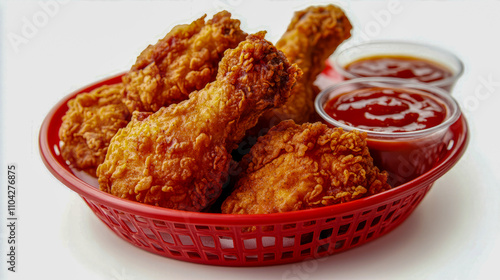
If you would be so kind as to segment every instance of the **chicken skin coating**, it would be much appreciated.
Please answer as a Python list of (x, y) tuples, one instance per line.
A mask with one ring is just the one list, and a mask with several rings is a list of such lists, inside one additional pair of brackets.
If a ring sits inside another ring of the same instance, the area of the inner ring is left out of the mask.
[(62, 123), (59, 132), (60, 140), (64, 143), (61, 147), (61, 154), (63, 158), (71, 163), (73, 167), (86, 172), (94, 176), (98, 165), (104, 161), (109, 143), (117, 131), (121, 128), (127, 125), (131, 117), (127, 108), (121, 101), (124, 88), (123, 84), (106, 85), (89, 92), (80, 94), (68, 102), (68, 111), (62, 119)]
[(195, 89), (200, 89), (215, 79), (217, 65), (226, 49), (236, 47), (238, 43), (245, 39), (246, 34), (239, 29), (240, 22), (231, 18), (229, 12), (223, 11), (214, 16), (212, 20), (205, 22), (203, 17), (188, 25), (181, 25), (177, 26), (155, 45), (149, 47), (143, 51), (130, 71), (122, 77), (124, 84), (113, 86), (104, 87), (89, 93), (84, 93), (68, 103), (69, 109), (63, 121), (60, 131), (60, 138), (64, 143), (62, 150), (62, 157), (76, 168), (85, 171), (94, 176), (97, 168), (104, 160), (110, 140), (118, 130), (126, 125), (131, 119), (131, 112), (138, 110), (155, 111), (164, 105), (175, 103), (188, 98), (188, 94)]
[(295, 65), (290, 65), (286, 57), (264, 38), (265, 32), (249, 36), (234, 49), (227, 50), (220, 64), (216, 80), (199, 91), (191, 93), (188, 100), (163, 108), (152, 114), (135, 112), (132, 121), (124, 128), (119, 131), (112, 140), (104, 163), (98, 167), (97, 173), (100, 189), (122, 198), (162, 207), (191, 211), (201, 211), (211, 204), (219, 195), (227, 176), (232, 151), (244, 135), (247, 129), (255, 125), (262, 113), (286, 102), (292, 86), (301, 73)]
[(131, 112), (136, 111), (142, 111), (155, 112), (162, 107), (177, 103), (186, 99), (192, 91), (204, 88), (206, 84), (215, 80), (219, 63), (226, 49), (235, 47), (248, 35), (240, 29), (240, 20), (231, 19), (231, 14), (225, 10), (214, 15), (212, 19), (205, 22), (205, 15), (188, 25), (179, 25), (175, 27), (162, 39), (155, 44), (147, 47), (139, 56), (129, 72), (123, 77), (123, 81), (126, 86), (126, 92), (125, 103)]
[(365, 135), (357, 131), (345, 132), (340, 128), (330, 128), (320, 122), (297, 125), (291, 120), (282, 122), (273, 128), (264, 136), (260, 137), (257, 143), (243, 159), (241, 165), (244, 170), (236, 184), (235, 189), (222, 205), (222, 213), (231, 214), (264, 214), (293, 211), (314, 208), (346, 202), (382, 192), (391, 188), (387, 181), (387, 172), (381, 172), (373, 164), (366, 142)]
[(276, 44), (276, 47), (283, 52), (292, 63), (296, 63), (303, 72), (302, 78), (298, 80), (292, 91), (292, 95), (284, 105), (265, 114), (257, 127), (267, 129), (283, 120), (291, 119), (299, 124), (310, 121), (315, 112), (314, 107), (314, 100), (319, 90), (313, 83), (325, 67), (325, 62), (328, 58), (344, 40), (349, 39), (352, 27), (348, 19), (342, 10), (336, 6), (332, 5), (325, 6), (312, 6), (295, 13), (293, 18), (286, 31), (281, 38)]

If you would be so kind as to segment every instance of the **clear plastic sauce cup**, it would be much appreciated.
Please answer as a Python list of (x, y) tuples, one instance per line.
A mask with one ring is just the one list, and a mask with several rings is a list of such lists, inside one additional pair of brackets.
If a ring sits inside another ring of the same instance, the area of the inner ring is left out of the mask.
[[(346, 80), (363, 77), (367, 77), (353, 71), (349, 70), (349, 66), (353, 63), (363, 60), (367, 60), (377, 57), (406, 57), (425, 61), (448, 70), (450, 75), (438, 80), (431, 81), (426, 84), (439, 87), (451, 93), (454, 85), (463, 73), (464, 69), (462, 61), (456, 56), (450, 52), (436, 47), (417, 43), (393, 41), (374, 41), (353, 46), (348, 48), (333, 55), (332, 60), (335, 71)], [(376, 74), (372, 74), (373, 77), (381, 75)]]
[[(414, 179), (432, 168), (442, 157), (446, 151), (452, 137), (449, 131), (450, 126), (459, 119), (461, 112), (457, 102), (445, 91), (441, 88), (426, 84), (413, 82), (404, 79), (372, 77), (370, 78), (360, 78), (341, 82), (325, 89), (318, 95), (315, 101), (316, 111), (325, 123), (333, 127), (342, 127), (345, 131), (358, 130), (367, 134), (367, 144), (376, 165), (388, 172), (391, 185), (396, 186)], [(379, 89), (393, 91), (407, 92), (424, 96), (431, 98), (445, 108), (444, 118), (440, 123), (434, 126), (413, 131), (400, 132), (384, 131), (384, 127), (374, 130), (370, 128), (353, 126), (343, 120), (334, 119), (325, 110), (325, 106), (330, 100), (335, 99), (342, 95), (354, 94), (369, 89)]]

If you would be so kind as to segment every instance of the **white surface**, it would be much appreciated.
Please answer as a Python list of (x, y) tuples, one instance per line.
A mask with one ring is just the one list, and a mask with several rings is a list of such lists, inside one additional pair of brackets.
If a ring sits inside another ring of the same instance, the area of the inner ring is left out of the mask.
[[(488, 279), (498, 275), (500, 212), (498, 123), (500, 94), (499, 51), (500, 1), (460, 1), (456, 3), (444, 1), (396, 1), (393, 9), (388, 9), (388, 2), (340, 1), (357, 31), (352, 42), (366, 41), (360, 30), (370, 39), (406, 39), (430, 43), (452, 51), (464, 60), (466, 70), (454, 93), (468, 119), (471, 130), (471, 139), (467, 152), (456, 166), (437, 182), (419, 207), (405, 223), (387, 235), (356, 249), (315, 261), (288, 265), (251, 268), (214, 267), (181, 262), (158, 256), (133, 247), (116, 236), (95, 217), (79, 197), (61, 184), (48, 172), (40, 159), (37, 143), (40, 124), (51, 107), (66, 94), (97, 80), (128, 69), (142, 49), (161, 38), (176, 24), (190, 22), (205, 12), (210, 16), (224, 7), (242, 21), (242, 28), (249, 33), (264, 29), (269, 30), (267, 38), (275, 42), (286, 28), (293, 11), (308, 6), (304, 1), (269, 1), (258, 4), (254, 1), (228, 0), (209, 1), (79, 2), (59, 1), (48, 10), (40, 1), (1, 1), (1, 109), (1, 174), (5, 174), (7, 164), (14, 163), (18, 165), (18, 189), (17, 200), (18, 230), (17, 273), (6, 271), (5, 241), (6, 203), (5, 176), (1, 176), (2, 249), (0, 279), (123, 279), (325, 279), (329, 278), (348, 279)], [(11, 43), (9, 34), (16, 34), (25, 38), (19, 45)], [(28, 33), (26, 25), (38, 24)], [(487, 87), (483, 81), (493, 81)]]

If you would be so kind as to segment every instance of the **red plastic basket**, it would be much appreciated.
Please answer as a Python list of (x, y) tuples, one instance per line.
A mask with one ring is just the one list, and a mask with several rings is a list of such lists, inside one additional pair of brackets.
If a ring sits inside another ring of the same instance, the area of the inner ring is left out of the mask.
[[(121, 199), (101, 191), (96, 187), (75, 176), (60, 155), (58, 131), (61, 124), (61, 120), (67, 109), (66, 103), (78, 93), (87, 92), (102, 85), (121, 82), (121, 74), (79, 90), (60, 101), (48, 114), (41, 127), (39, 138), (40, 153), (45, 164), (52, 174), (65, 185), (80, 195), (96, 215), (116, 234), (130, 243), (142, 249), (170, 258), (197, 263), (230, 266), (257, 266), (289, 263), (334, 254), (359, 246), (375, 239), (389, 232), (404, 221), (420, 203), (435, 181), (450, 169), (460, 158), (468, 145), (468, 129), (466, 121), (463, 115), (450, 129), (452, 137), (444, 158), (430, 170), (416, 179), (388, 191), (352, 202), (310, 210), (263, 215), (237, 215), (206, 213), (195, 213), (161, 208)], [(246, 232), (247, 227), (255, 227), (256, 231)]]

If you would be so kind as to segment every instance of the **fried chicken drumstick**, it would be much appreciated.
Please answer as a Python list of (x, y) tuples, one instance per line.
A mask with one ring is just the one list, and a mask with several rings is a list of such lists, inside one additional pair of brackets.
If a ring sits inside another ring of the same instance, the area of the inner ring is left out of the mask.
[(265, 114), (260, 121), (258, 128), (269, 128), (283, 120), (292, 119), (297, 123), (300, 124), (311, 120), (311, 115), (315, 114), (314, 105), (314, 100), (319, 90), (313, 83), (325, 67), (325, 61), (336, 49), (343, 41), (349, 38), (352, 27), (348, 19), (342, 10), (336, 6), (332, 5), (325, 6), (312, 6), (295, 13), (293, 18), (286, 31), (281, 38), (276, 44), (276, 47), (283, 52), (292, 63), (296, 63), (303, 72), (302, 78), (298, 80), (292, 91), (292, 95), (284, 106), (275, 109)]
[(292, 120), (282, 122), (273, 128), (264, 136), (260, 137), (257, 143), (243, 159), (241, 163), (243, 171), (232, 193), (222, 204), (222, 213), (231, 214), (264, 214), (308, 209), (346, 202), (390, 189), (387, 179), (387, 172), (381, 172), (373, 164), (373, 160), (369, 153), (366, 143), (365, 135), (357, 131), (345, 132), (340, 128), (330, 128), (320, 123), (307, 123), (300, 125), (295, 124)]
[(188, 25), (180, 25), (175, 27), (162, 39), (155, 44), (147, 47), (139, 56), (129, 72), (123, 77), (123, 81), (126, 86), (126, 92), (125, 103), (131, 112), (136, 111), (142, 111), (155, 112), (164, 106), (177, 103), (186, 99), (192, 91), (204, 88), (206, 84), (215, 80), (217, 73), (217, 67), (226, 49), (234, 48), (248, 35), (240, 29), (240, 20), (231, 19), (231, 14), (225, 10), (214, 15), (212, 19), (205, 22), (204, 16)]
[(133, 112), (137, 110), (156, 111), (162, 106), (176, 103), (188, 98), (188, 94), (194, 90), (203, 88), (207, 83), (214, 80), (217, 70), (217, 66), (225, 50), (236, 47), (238, 43), (244, 40), (246, 35), (239, 27), (241, 21), (231, 18), (231, 14), (223, 10), (205, 23), (204, 16), (188, 25), (178, 25), (155, 45), (148, 46), (137, 59), (136, 63), (123, 78), (123, 83), (110, 86), (105, 86), (88, 93), (82, 93), (68, 103), (69, 107), (59, 132), (60, 138), (64, 144), (61, 148), (62, 155), (65, 160), (71, 163), (73, 167), (94, 175), (97, 168), (104, 160), (110, 140), (119, 129), (127, 125)]
[(135, 113), (131, 122), (117, 133), (111, 142), (105, 161), (97, 170), (98, 179), (101, 190), (126, 199), (163, 207), (193, 211), (203, 210), (219, 196), (222, 186), (226, 179), (232, 151), (248, 129), (253, 126), (265, 111), (283, 104), (290, 95), (290, 89), (302, 72), (295, 65), (291, 66), (285, 56), (270, 43), (264, 40), (264, 31), (255, 35), (251, 35), (234, 49), (227, 50), (220, 64), (216, 80), (200, 90), (192, 93), (188, 100), (163, 108), (148, 116), (143, 113)]

